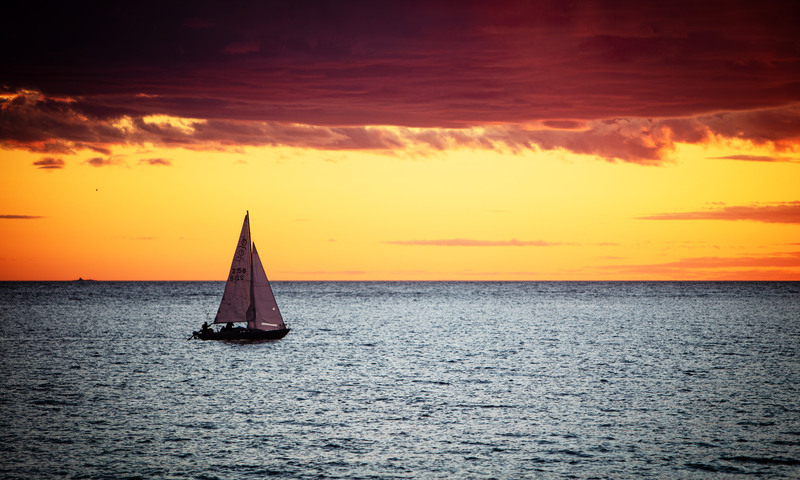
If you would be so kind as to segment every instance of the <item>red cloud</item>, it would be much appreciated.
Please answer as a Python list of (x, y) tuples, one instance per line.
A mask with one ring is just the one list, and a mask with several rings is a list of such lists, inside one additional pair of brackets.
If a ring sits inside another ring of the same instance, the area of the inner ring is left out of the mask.
[[(0, 113), (0, 125), (9, 125), (0, 141), (8, 146), (36, 151), (58, 148), (68, 152), (87, 147), (108, 155), (113, 145), (150, 143), (168, 146), (196, 147), (250, 145), (281, 145), (334, 150), (393, 150), (422, 147), (438, 150), (457, 147), (481, 149), (560, 149), (612, 160), (657, 164), (675, 148), (675, 142), (700, 142), (709, 138), (735, 134), (736, 138), (745, 138), (744, 131), (753, 131), (752, 142), (768, 142), (775, 149), (787, 148), (800, 139), (800, 107), (787, 107), (770, 111), (744, 112), (680, 119), (628, 119), (600, 120), (577, 123), (563, 122), (543, 122), (542, 126), (494, 125), (478, 128), (452, 129), (424, 129), (369, 126), (344, 126), (340, 127), (231, 120), (197, 120), (181, 126), (147, 121), (142, 117), (92, 115), (97, 109), (69, 99), (50, 99), (37, 92), (18, 92), (14, 100), (7, 103)], [(92, 165), (108, 164), (93, 160)], [(567, 129), (556, 129), (557, 124)]]
[(645, 220), (745, 220), (772, 223), (800, 224), (800, 201), (769, 204), (758, 204), (746, 206), (725, 206), (703, 211), (662, 213), (637, 218)]
[[(4, 27), (0, 39), (17, 47), (4, 58), (9, 86), (33, 86), (49, 93), (101, 98), (107, 107), (139, 109), (190, 118), (221, 118), (321, 125), (400, 125), (420, 127), (455, 127), (491, 123), (525, 123), (537, 120), (595, 120), (609, 118), (683, 117), (712, 112), (748, 110), (797, 103), (796, 5), (790, 1), (754, 2), (734, 1), (577, 3), (462, 2), (458, 4), (419, 1), (342, 3), (335, 8), (310, 8), (302, 3), (243, 2), (234, 10), (213, 2), (200, 8), (188, 2), (155, 16), (143, 9), (131, 9), (111, 4), (30, 12), (23, 2), (7, 14), (16, 21)], [(105, 40), (97, 43), (94, 36), (64, 35), (60, 26), (69, 24), (74, 31), (94, 31)], [(142, 93), (150, 95), (128, 106), (119, 98)], [(156, 31), (160, 34), (146, 37), (132, 32)], [(67, 61), (80, 52), (81, 62)]]
[[(22, 1), (8, 7), (7, 17), (16, 19), (0, 29), (0, 41), (16, 47), (5, 53), (2, 80), (9, 94), (0, 96), (0, 144), (46, 153), (150, 142), (176, 146), (207, 145), (292, 145), (326, 149), (395, 149), (418, 143), (441, 149), (450, 146), (562, 149), (606, 158), (641, 163), (659, 163), (677, 142), (697, 143), (712, 137), (741, 139), (786, 152), (800, 140), (800, 58), (797, 54), (797, 7), (794, 1), (561, 2), (461, 2), (457, 4), (411, 0), (406, 2), (343, 2), (335, 8), (310, 8), (302, 2), (241, 2), (233, 11), (222, 2), (176, 4), (154, 16), (147, 8), (133, 9), (115, 4), (36, 7)], [(142, 120), (153, 114), (201, 120), (193, 131)], [(419, 128), (401, 133), (376, 126)], [(12, 95), (24, 88), (42, 95)], [(116, 122), (123, 117), (130, 121), (124, 129)], [(486, 128), (480, 136), (470, 129)]]

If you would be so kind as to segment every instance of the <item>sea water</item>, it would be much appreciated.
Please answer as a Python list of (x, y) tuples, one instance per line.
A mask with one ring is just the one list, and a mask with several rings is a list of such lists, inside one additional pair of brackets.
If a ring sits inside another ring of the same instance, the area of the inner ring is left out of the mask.
[(800, 478), (800, 283), (473, 282), (275, 282), (274, 291), (291, 331), (284, 339), (260, 343), (206, 342), (186, 339), (217, 311), (223, 283), (163, 282), (0, 283), (0, 478), (159, 478), (170, 479), (325, 478), (357, 479), (676, 478)]

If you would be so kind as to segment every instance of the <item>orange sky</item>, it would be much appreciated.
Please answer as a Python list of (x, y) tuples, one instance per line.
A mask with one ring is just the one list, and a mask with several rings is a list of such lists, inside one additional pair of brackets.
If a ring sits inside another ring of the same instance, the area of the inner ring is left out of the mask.
[[(55, 12), (70, 17), (76, 29), (102, 16), (107, 43), (80, 36), (52, 44), (61, 27), (56, 18), (27, 16), (3, 34), (19, 42), (0, 81), (0, 280), (219, 280), (225, 277), (245, 211), (250, 210), (253, 237), (272, 280), (800, 280), (800, 58), (791, 3), (760, 6), (732, 2), (722, 15), (689, 4), (686, 18), (655, 6), (611, 7), (590, 2), (566, 11), (555, 1), (544, 13), (501, 2), (491, 9), (475, 1), (458, 10), (440, 3), (402, 2), (361, 9), (276, 11), (256, 2), (239, 12), (220, 14), (214, 2), (198, 10), (174, 9), (155, 19), (132, 11)], [(131, 41), (125, 31), (148, 21), (158, 33)]]
[[(245, 210), (251, 211), (253, 233), (272, 279), (568, 280), (633, 279), (800, 279), (799, 227), (796, 188), (800, 163), (733, 161), (710, 158), (732, 152), (721, 146), (680, 146), (671, 161), (657, 167), (608, 162), (564, 152), (504, 152), (457, 149), (414, 155), (266, 147), (230, 152), (151, 148), (117, 153), (113, 164), (99, 167), (87, 163), (87, 153), (66, 157), (63, 169), (33, 168), (37, 154), (4, 150), (1, 202), (6, 212), (23, 212), (36, 217), (0, 219), (1, 279), (219, 279), (224, 276)], [(744, 206), (751, 209), (727, 219), (714, 217)], [(788, 218), (771, 221), (764, 216), (784, 209)], [(168, 160), (169, 165), (153, 165), (141, 160), (155, 157)], [(656, 219), (672, 213), (699, 217), (688, 219)]]

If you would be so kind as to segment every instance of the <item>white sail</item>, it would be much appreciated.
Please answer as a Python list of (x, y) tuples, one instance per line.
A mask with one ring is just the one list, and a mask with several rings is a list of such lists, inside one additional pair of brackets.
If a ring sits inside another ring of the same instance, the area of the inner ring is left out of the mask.
[(241, 232), (234, 255), (222, 299), (214, 323), (242, 322), (246, 321), (246, 314), (251, 302), (251, 265), (249, 213), (245, 217)]
[(248, 320), (248, 329), (269, 330), (277, 330), (284, 329), (285, 326), (265, 271), (258, 255), (255, 245), (253, 244), (252, 254), (253, 268), (253, 304), (255, 308), (255, 312), (254, 318)]

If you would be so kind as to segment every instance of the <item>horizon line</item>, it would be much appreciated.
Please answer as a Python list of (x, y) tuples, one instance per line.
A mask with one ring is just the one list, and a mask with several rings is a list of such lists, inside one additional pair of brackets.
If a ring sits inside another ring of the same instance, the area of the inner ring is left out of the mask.
[[(286, 279), (284, 280), (270, 280), (270, 283), (309, 283), (313, 282), (322, 283), (328, 282), (333, 283), (421, 283), (515, 283), (569, 283), (613, 282), (622, 283), (690, 282), (699, 283), (705, 282), (712, 283), (763, 282), (800, 282), (800, 279), (562, 279), (558, 280), (554, 279), (545, 280), (541, 279), (423, 279), (408, 279), (402, 280), (392, 279)], [(0, 279), (0, 283), (225, 283), (227, 280), (174, 280), (112, 279), (81, 279), (61, 280), (46, 279), (26, 280)]]

